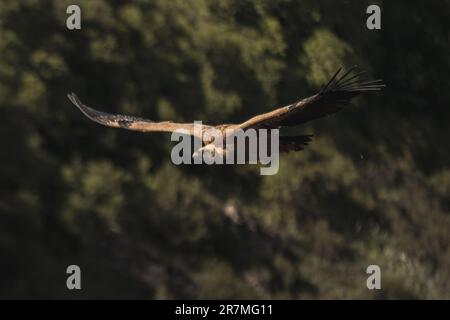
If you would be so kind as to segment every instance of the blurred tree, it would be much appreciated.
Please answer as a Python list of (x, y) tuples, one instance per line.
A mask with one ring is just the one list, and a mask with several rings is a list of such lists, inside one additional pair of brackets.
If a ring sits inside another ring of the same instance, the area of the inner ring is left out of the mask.
[[(67, 1), (1, 1), (0, 6), (0, 106), (2, 113), (0, 167), (0, 249), (1, 297), (74, 298), (337, 298), (450, 298), (450, 150), (445, 147), (450, 136), (447, 79), (450, 69), (448, 27), (449, 2), (376, 1), (382, 8), (382, 31), (369, 31), (365, 26), (367, 1), (216, 0), (174, 1), (76, 1), (82, 11), (82, 30), (70, 32), (65, 26)], [(386, 82), (388, 87), (381, 95), (367, 95), (356, 101), (356, 107), (298, 130), (318, 135), (304, 152), (283, 156), (278, 176), (262, 177), (254, 166), (175, 166), (170, 161), (170, 136), (143, 135), (100, 127), (83, 119), (64, 96), (72, 90), (102, 110), (138, 115), (157, 120), (234, 122), (313, 93), (341, 65), (348, 67), (355, 63)], [(82, 292), (68, 291), (65, 287), (65, 268), (74, 263), (82, 267)], [(365, 269), (369, 264), (378, 264), (382, 271), (382, 291), (367, 291)]]

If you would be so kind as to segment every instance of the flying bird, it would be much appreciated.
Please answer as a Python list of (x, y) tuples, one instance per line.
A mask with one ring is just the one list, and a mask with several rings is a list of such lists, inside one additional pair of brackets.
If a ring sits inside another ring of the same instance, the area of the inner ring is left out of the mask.
[[(232, 147), (226, 144), (226, 137), (240, 130), (257, 129), (276, 129), (297, 126), (307, 122), (333, 114), (350, 104), (351, 99), (364, 92), (381, 90), (385, 86), (381, 80), (361, 81), (360, 77), (364, 72), (353, 73), (355, 66), (340, 76), (342, 68), (337, 71), (326, 84), (316, 94), (275, 110), (255, 116), (239, 124), (220, 124), (215, 126), (203, 125), (201, 131), (194, 130), (194, 123), (176, 123), (171, 121), (155, 122), (147, 119), (131, 116), (105, 113), (89, 107), (82, 103), (74, 93), (68, 94), (70, 101), (80, 109), (82, 113), (90, 119), (104, 126), (119, 128), (142, 132), (171, 132), (182, 129), (188, 134), (202, 140), (202, 146), (194, 152), (193, 158), (201, 154), (214, 158), (216, 152), (224, 156)], [(279, 152), (300, 151), (311, 141), (312, 135), (298, 135), (296, 136), (279, 136)], [(221, 132), (225, 140), (218, 146), (214, 141), (214, 137), (206, 138), (203, 134), (210, 128), (215, 128)]]

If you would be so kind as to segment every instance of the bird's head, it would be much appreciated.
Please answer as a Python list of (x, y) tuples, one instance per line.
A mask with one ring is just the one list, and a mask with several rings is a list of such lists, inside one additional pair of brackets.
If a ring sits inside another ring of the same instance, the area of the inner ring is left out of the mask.
[(195, 159), (197, 158), (202, 159), (207, 163), (213, 163), (215, 159), (215, 157), (220, 155), (224, 156), (224, 152), (223, 148), (219, 148), (215, 146), (215, 145), (211, 143), (197, 150), (193, 153), (192, 158)]

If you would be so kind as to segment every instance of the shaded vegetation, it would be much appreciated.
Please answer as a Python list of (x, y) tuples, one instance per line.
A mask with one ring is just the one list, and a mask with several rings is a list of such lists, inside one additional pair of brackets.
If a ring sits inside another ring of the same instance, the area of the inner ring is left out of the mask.
[[(367, 1), (216, 0), (76, 1), (82, 11), (82, 30), (70, 31), (65, 27), (66, 7), (74, 1), (2, 0), (0, 6), (0, 108), (2, 115), (0, 130), (0, 297), (15, 298), (348, 298), (450, 298), (450, 151), (448, 147), (450, 92), (447, 88), (450, 71), (448, 14), (450, 1), (378, 1), (382, 8), (382, 31), (370, 31), (365, 28)], [(349, 67), (357, 63), (375, 78), (383, 78), (388, 87), (380, 94), (367, 94), (355, 100), (355, 106), (327, 118), (294, 130), (299, 133), (315, 133), (314, 142), (300, 153), (283, 156), (278, 175), (262, 177), (255, 166), (174, 166), (170, 160), (170, 135), (142, 134), (105, 128), (86, 120), (67, 100), (66, 93), (74, 91), (89, 104), (108, 112), (136, 115), (156, 120), (235, 122), (312, 94), (340, 66)], [(76, 292), (66, 290), (66, 266), (77, 263), (82, 269), (82, 291)], [(366, 266), (377, 263), (382, 269), (382, 291), (366, 290)]]

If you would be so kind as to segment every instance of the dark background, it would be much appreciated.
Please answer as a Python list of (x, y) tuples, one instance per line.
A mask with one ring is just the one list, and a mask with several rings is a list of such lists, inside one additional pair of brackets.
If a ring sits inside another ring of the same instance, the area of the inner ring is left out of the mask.
[[(450, 195), (449, 100), (448, 80), (450, 68), (449, 1), (294, 1), (289, 0), (141, 1), (61, 1), (1, 0), (0, 11), (0, 298), (272, 298), (276, 299), (381, 298), (450, 298)], [(257, 166), (174, 166), (170, 159), (170, 135), (146, 134), (105, 128), (87, 120), (66, 98), (67, 92), (76, 92), (85, 103), (105, 111), (141, 116), (156, 120), (220, 122), (242, 122), (248, 117), (313, 94), (340, 66), (349, 67), (357, 63), (372, 78), (383, 78), (388, 87), (380, 93), (363, 95), (350, 107), (336, 115), (295, 129), (295, 133), (315, 133), (314, 141), (305, 151), (283, 155), (278, 175), (261, 177)], [(66, 287), (66, 266), (77, 263), (82, 269), (82, 291), (69, 291)], [(373, 31), (366, 29), (366, 6), (376, 3), (382, 7), (382, 30)], [(369, 291), (366, 287), (366, 267), (372, 264), (381, 266), (382, 290)], [(79, 4), (82, 14), (81, 30), (66, 29), (67, 5)]]

